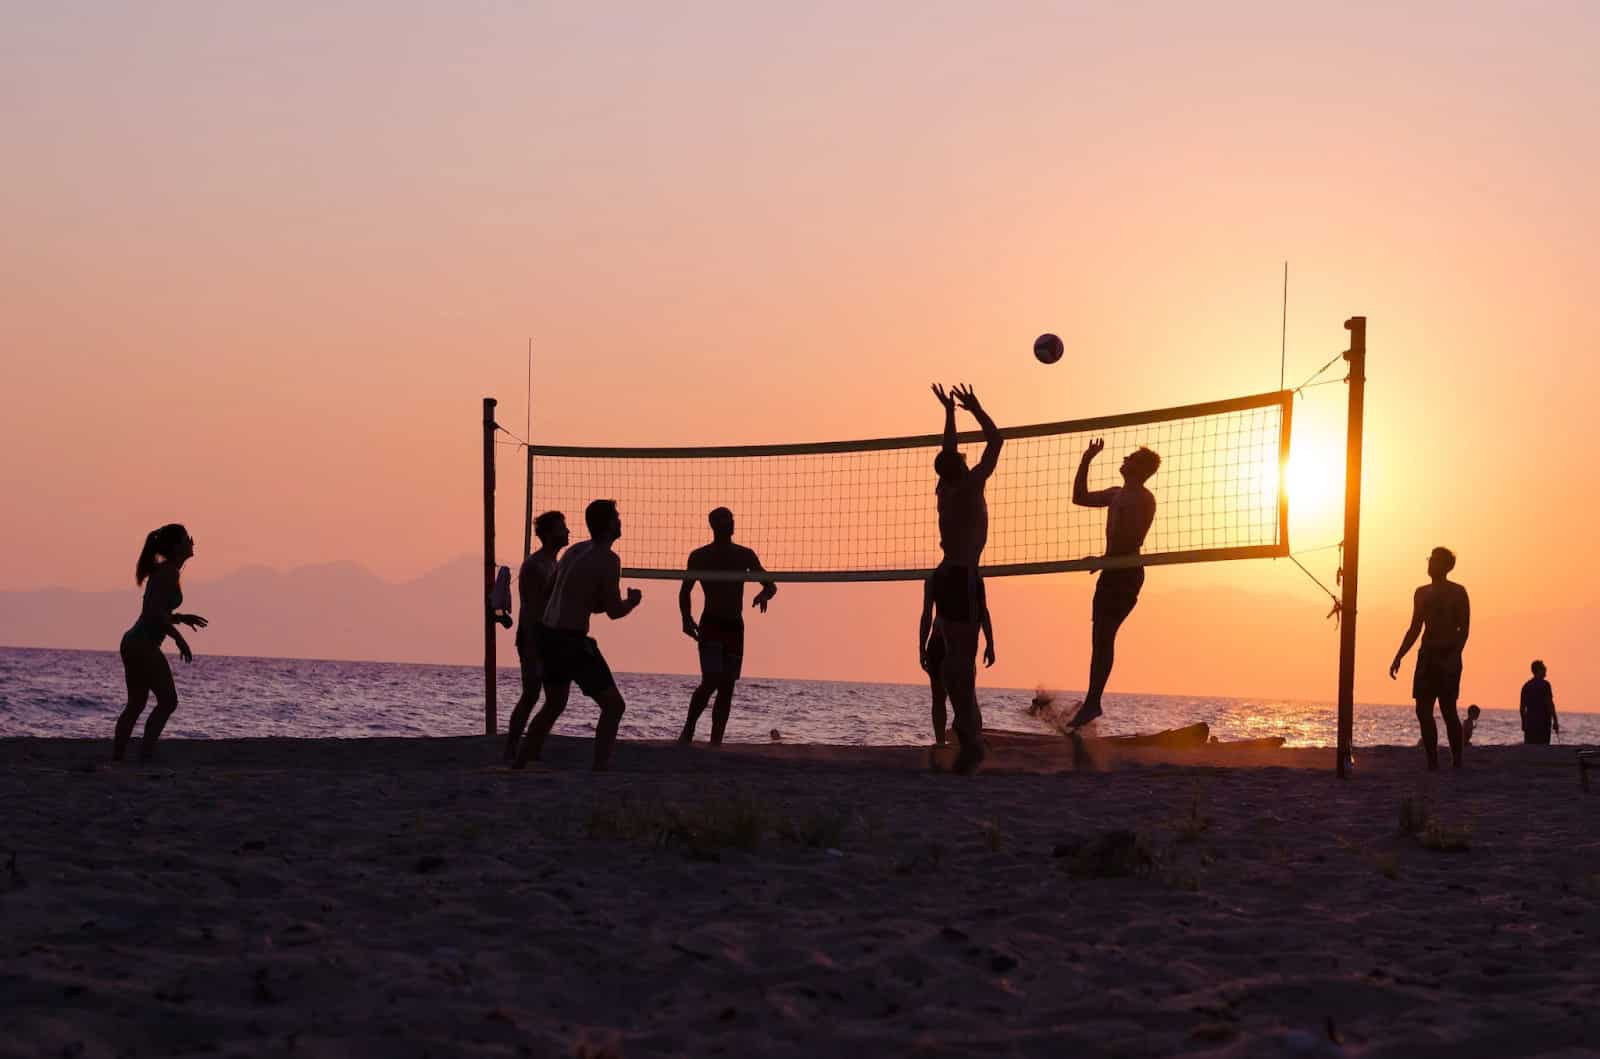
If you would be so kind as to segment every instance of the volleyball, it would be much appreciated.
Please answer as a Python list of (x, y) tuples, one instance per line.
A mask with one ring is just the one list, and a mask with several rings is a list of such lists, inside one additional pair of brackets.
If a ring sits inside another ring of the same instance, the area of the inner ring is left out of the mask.
[(1033, 348), (1035, 357), (1043, 364), (1052, 364), (1056, 362), (1062, 357), (1064, 350), (1064, 345), (1061, 339), (1053, 333), (1046, 333), (1040, 335), (1035, 341)]

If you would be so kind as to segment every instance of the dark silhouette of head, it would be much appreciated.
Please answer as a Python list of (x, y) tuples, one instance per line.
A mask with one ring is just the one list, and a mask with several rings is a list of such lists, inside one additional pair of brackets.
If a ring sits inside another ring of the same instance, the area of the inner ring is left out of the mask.
[(1540, 679), (1544, 679), (1546, 675), (1547, 671), (1544, 661), (1539, 660), (1534, 660), (1531, 664), (1531, 671), (1533, 676)]
[(534, 534), (543, 545), (563, 549), (570, 541), (570, 533), (563, 513), (556, 510), (550, 510), (539, 515), (534, 522)]
[(617, 509), (616, 501), (608, 499), (597, 499), (589, 503), (585, 510), (585, 522), (591, 537), (597, 541), (608, 542), (621, 538), (622, 533), (621, 519)]
[(1456, 564), (1456, 557), (1452, 551), (1441, 546), (1434, 548), (1430, 554), (1428, 565), (1429, 577), (1443, 577), (1449, 574), (1454, 568)]
[(172, 523), (151, 531), (146, 538), (136, 563), (136, 584), (142, 585), (160, 562), (180, 568), (194, 553), (194, 541), (182, 524)]
[(934, 462), (934, 468), (940, 483), (959, 480), (967, 473), (968, 467), (965, 457), (962, 453), (956, 450), (941, 450), (936, 456)]
[(1121, 465), (1120, 469), (1125, 481), (1135, 484), (1142, 484), (1155, 474), (1161, 464), (1161, 458), (1157, 453), (1147, 447), (1141, 446), (1125, 458)]
[(708, 522), (715, 538), (721, 540), (731, 539), (734, 533), (735, 523), (733, 513), (726, 507), (719, 506), (711, 511), (708, 516)]
[(1467, 713), (1470, 718), (1476, 719), (1481, 713), (1480, 707), (1477, 704), (1473, 704), (1468, 707)]

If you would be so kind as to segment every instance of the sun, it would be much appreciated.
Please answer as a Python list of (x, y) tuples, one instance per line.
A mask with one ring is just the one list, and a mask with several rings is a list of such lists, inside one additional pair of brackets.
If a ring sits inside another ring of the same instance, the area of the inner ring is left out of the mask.
[(1285, 473), (1285, 484), (1291, 512), (1294, 516), (1320, 520), (1341, 509), (1343, 504), (1345, 455), (1344, 447), (1334, 439), (1304, 436), (1293, 439), (1290, 456)]

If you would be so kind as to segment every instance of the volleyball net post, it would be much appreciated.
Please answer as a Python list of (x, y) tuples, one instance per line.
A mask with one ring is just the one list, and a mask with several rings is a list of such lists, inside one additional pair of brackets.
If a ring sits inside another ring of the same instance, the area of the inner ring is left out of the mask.
[(492, 595), (496, 572), (495, 545), (495, 435), (497, 428), (495, 417), (496, 399), (485, 397), (483, 401), (483, 497), (484, 571), (483, 593), (485, 670), (485, 734), (492, 737), (497, 733), (497, 687), (496, 626)]
[(1353, 748), (1353, 709), (1358, 600), (1361, 488), (1366, 350), (1366, 316), (1354, 316), (1343, 325), (1349, 332), (1349, 347), (1344, 356), (1349, 364), (1343, 558), (1341, 566), (1340, 633), (1337, 715), (1337, 776), (1347, 778), (1347, 765)]

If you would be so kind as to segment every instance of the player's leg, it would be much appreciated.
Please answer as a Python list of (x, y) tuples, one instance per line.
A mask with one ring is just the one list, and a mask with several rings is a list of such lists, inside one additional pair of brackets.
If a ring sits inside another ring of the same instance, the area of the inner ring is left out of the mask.
[(975, 690), (976, 672), (976, 656), (979, 627), (976, 623), (951, 621), (946, 619), (944, 630), (947, 648), (943, 668), (943, 677), (954, 720), (953, 727), (961, 745), (953, 766), (954, 771), (965, 774), (975, 771), (987, 754), (982, 738), (982, 721)]
[(1427, 761), (1427, 766), (1430, 771), (1438, 769), (1437, 727), (1433, 715), (1434, 704), (1436, 697), (1431, 694), (1421, 694), (1415, 700), (1415, 709), (1419, 724), (1422, 742)]
[(1092, 607), (1091, 636), (1091, 657), (1088, 686), (1084, 702), (1068, 722), (1070, 728), (1082, 727), (1103, 714), (1102, 698), (1115, 662), (1115, 643), (1118, 632), (1136, 604), (1143, 581), (1143, 569), (1137, 568), (1130, 570), (1107, 570), (1102, 572), (1096, 586)]
[(127, 692), (127, 704), (119, 716), (115, 726), (113, 750), (113, 761), (123, 761), (134, 728), (148, 701), (150, 689), (146, 660), (140, 651), (141, 645), (124, 643), (121, 649)]
[(153, 757), (157, 743), (166, 724), (176, 707), (178, 701), (171, 669), (165, 655), (157, 648), (147, 670), (151, 689), (157, 703), (146, 720), (140, 750), (140, 760), (149, 760)]
[(708, 629), (703, 621), (701, 628), (701, 637), (697, 648), (701, 671), (701, 679), (691, 696), (688, 713), (684, 727), (679, 737), (679, 743), (692, 743), (698, 722), (716, 690), (722, 667), (722, 646), (714, 638), (714, 628)]
[(932, 724), (936, 746), (946, 746), (947, 718), (947, 694), (943, 678), (941, 661), (941, 671), (929, 673), (929, 682), (932, 701), (931, 708)]
[(596, 727), (593, 767), (594, 772), (607, 770), (625, 707), (620, 691), (613, 685), (593, 697), (602, 711)]
[(566, 707), (570, 695), (571, 683), (567, 680), (547, 680), (543, 687), (544, 703), (528, 725), (526, 733), (513, 761), (513, 768), (520, 769), (525, 767), (528, 761), (539, 759), (546, 738)]
[(1441, 695), (1438, 701), (1439, 711), (1444, 723), (1451, 754), (1453, 767), (1459, 768), (1462, 764), (1465, 744), (1461, 722), (1457, 710), (1457, 700), (1455, 696), (1446, 697)]
[(730, 716), (735, 685), (742, 673), (742, 635), (730, 635), (723, 646), (720, 678), (716, 688), (711, 739), (712, 745), (721, 745)]
[(504, 752), (504, 756), (507, 761), (513, 760), (521, 737), (530, 715), (538, 700), (542, 683), (542, 668), (539, 663), (536, 644), (532, 643), (532, 630), (528, 630), (517, 644), (521, 679), (521, 693), (510, 718)]

